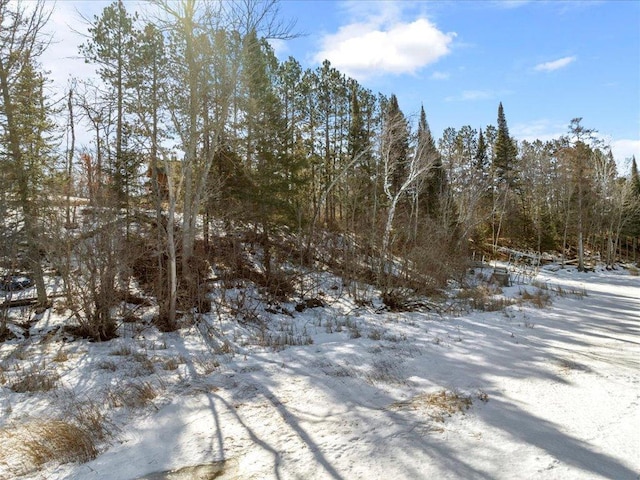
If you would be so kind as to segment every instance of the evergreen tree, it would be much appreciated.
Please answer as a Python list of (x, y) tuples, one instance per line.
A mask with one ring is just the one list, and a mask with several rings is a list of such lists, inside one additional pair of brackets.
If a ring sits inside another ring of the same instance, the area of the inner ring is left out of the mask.
[(640, 237), (640, 174), (639, 174), (635, 156), (632, 156), (631, 172), (629, 180), (630, 184), (630, 191), (626, 201), (625, 210), (626, 220), (624, 233), (634, 237)]
[(134, 157), (127, 154), (124, 150), (126, 122), (126, 95), (128, 90), (132, 85), (131, 68), (132, 56), (137, 48), (137, 33), (134, 28), (134, 24), (137, 19), (137, 14), (131, 16), (126, 10), (123, 0), (118, 0), (104, 9), (100, 17), (95, 17), (94, 22), (89, 29), (90, 39), (80, 47), (80, 51), (85, 57), (86, 63), (94, 63), (98, 65), (98, 74), (105, 83), (111, 87), (113, 93), (106, 98), (106, 102), (114, 104), (116, 118), (115, 141), (115, 155), (109, 159), (112, 179), (111, 184), (117, 203), (125, 206), (129, 206), (130, 188), (132, 177), (136, 172), (137, 166), (129, 164)]
[(417, 148), (416, 155), (423, 157), (425, 162), (430, 162), (432, 166), (428, 174), (423, 187), (422, 198), (421, 204), (425, 206), (427, 214), (435, 218), (439, 216), (441, 212), (441, 208), (442, 198), (447, 187), (447, 178), (442, 159), (442, 157), (436, 147), (426, 117), (424, 106), (421, 106), (420, 119), (419, 118), (417, 137)]
[(513, 139), (510, 137), (502, 103), (500, 102), (498, 110), (498, 117), (497, 121), (498, 127), (494, 150), (494, 158), (493, 163), (495, 172), (498, 180), (506, 183), (510, 187), (514, 185), (516, 180), (516, 175), (515, 164), (517, 152)]
[(565, 153), (571, 173), (575, 195), (575, 210), (577, 225), (578, 271), (585, 271), (584, 258), (584, 248), (586, 232), (588, 225), (588, 221), (592, 213), (592, 206), (594, 202), (593, 187), (594, 167), (593, 163), (594, 151), (592, 147), (595, 130), (586, 128), (581, 124), (582, 118), (573, 118), (569, 126), (569, 137), (571, 142)]
[(44, 185), (47, 170), (52, 167), (53, 155), (52, 133), (54, 126), (50, 118), (54, 111), (44, 95), (45, 77), (38, 67), (37, 59), (45, 50), (47, 43), (41, 33), (49, 17), (44, 10), (44, 2), (38, 2), (28, 9), (19, 3), (0, 2), (0, 17), (3, 25), (0, 29), (0, 164), (3, 168), (3, 175), (9, 180), (3, 187), (3, 200), (13, 203), (8, 207), (21, 215), (21, 242), (25, 244), (25, 257), (36, 284), (38, 303), (44, 306), (47, 302), (47, 294), (41, 262), (41, 253), (45, 248), (42, 232), (42, 219), (47, 197)]
[(487, 143), (486, 145), (482, 129), (480, 129), (478, 135), (477, 148), (474, 157), (474, 166), (477, 171), (486, 176), (488, 165)]
[(246, 130), (250, 132), (252, 150), (247, 152), (252, 160), (248, 167), (247, 175), (250, 180), (250, 189), (243, 194), (249, 201), (247, 215), (262, 226), (266, 277), (271, 276), (270, 233), (278, 225), (291, 224), (295, 221), (295, 212), (294, 203), (300, 187), (302, 166), (301, 159), (290, 154), (291, 150), (289, 128), (282, 104), (274, 89), (273, 78), (277, 69), (277, 61), (271, 48), (265, 40), (258, 39), (255, 32), (251, 32), (245, 39), (243, 77), (248, 97), (247, 125)]
[(385, 135), (383, 139), (383, 156), (387, 162), (390, 186), (393, 192), (397, 192), (400, 188), (407, 174), (407, 163), (409, 151), (409, 134), (408, 123), (403, 113), (399, 107), (396, 95), (392, 94), (389, 100), (386, 111), (385, 120)]
[(631, 176), (632, 188), (635, 195), (640, 196), (640, 176), (637, 165), (635, 155), (632, 157), (631, 172)]
[(289, 135), (287, 142), (290, 154), (295, 154), (299, 146), (298, 143), (302, 118), (302, 112), (303, 98), (301, 85), (302, 77), (302, 68), (299, 62), (291, 56), (286, 61), (280, 64), (277, 69), (276, 86), (283, 109), (283, 114), (287, 122), (287, 127)]
[(370, 146), (369, 137), (366, 130), (358, 96), (358, 84), (353, 81), (351, 85), (350, 118), (348, 136), (348, 155), (350, 159), (352, 159), (369, 149)]

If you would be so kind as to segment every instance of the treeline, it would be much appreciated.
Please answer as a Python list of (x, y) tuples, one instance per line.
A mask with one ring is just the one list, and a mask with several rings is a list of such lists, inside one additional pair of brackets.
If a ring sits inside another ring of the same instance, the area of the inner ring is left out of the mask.
[[(49, 42), (42, 30), (49, 18), (44, 1), (28, 5), (0, 0), (0, 136), (2, 240), (3, 258), (23, 263), (35, 277), (40, 303), (47, 304), (43, 266), (47, 257), (64, 280), (67, 304), (96, 339), (113, 334), (112, 307), (133, 274), (149, 284), (160, 306), (159, 325), (174, 329), (181, 300), (203, 309), (201, 290), (208, 266), (201, 259), (217, 248), (221, 229), (252, 231), (262, 250), (265, 282), (283, 276), (277, 248), (284, 231), (299, 239), (292, 256), (308, 263), (323, 249), (327, 231), (342, 241), (342, 270), (365, 277), (387, 292), (403, 282), (412, 288), (440, 286), (464, 270), (470, 251), (490, 252), (503, 244), (533, 250), (578, 251), (580, 269), (584, 268), (584, 250), (598, 252), (611, 265), (624, 237), (632, 238), (634, 256), (640, 229), (640, 180), (634, 158), (630, 178), (619, 177), (613, 156), (578, 119), (572, 120), (566, 136), (549, 142), (517, 142), (510, 136), (502, 104), (498, 106), (497, 124), (477, 130), (469, 126), (447, 129), (439, 140), (432, 138), (424, 108), (414, 122), (402, 112), (395, 97), (372, 92), (332, 67), (328, 60), (316, 69), (304, 69), (294, 57), (279, 62), (268, 40), (293, 37), (292, 27), (280, 20), (277, 1), (213, 2), (190, 0), (153, 2), (156, 19), (142, 19), (118, 0), (91, 21), (79, 54), (97, 69), (98, 79), (73, 79), (63, 100), (50, 96), (40, 59)], [(79, 131), (91, 134), (90, 143), (77, 145)], [(78, 197), (88, 200), (80, 223)]]

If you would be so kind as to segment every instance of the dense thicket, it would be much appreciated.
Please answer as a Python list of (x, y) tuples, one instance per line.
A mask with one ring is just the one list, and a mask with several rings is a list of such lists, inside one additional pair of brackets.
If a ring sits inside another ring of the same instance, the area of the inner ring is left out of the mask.
[[(326, 62), (314, 69), (304, 69), (294, 57), (279, 62), (267, 40), (292, 36), (291, 28), (278, 20), (277, 2), (156, 1), (158, 18), (146, 22), (117, 1), (92, 20), (80, 52), (97, 69), (98, 79), (76, 79), (68, 90), (67, 125), (58, 132), (70, 139), (79, 129), (91, 133), (91, 142), (56, 154), (51, 143), (53, 109), (43, 87), (46, 76), (36, 60), (47, 44), (40, 31), (46, 20), (42, 4), (27, 10), (16, 3), (0, 0), (2, 31), (0, 38), (0, 163), (3, 169), (1, 207), (3, 213), (2, 252), (8, 270), (21, 255), (37, 280), (42, 303), (46, 302), (42, 269), (46, 256), (65, 280), (69, 307), (95, 338), (106, 338), (113, 333), (112, 308), (127, 291), (132, 274), (150, 289), (160, 306), (159, 325), (174, 329), (177, 309), (205, 308), (201, 289), (209, 268), (203, 259), (216, 258), (231, 245), (222, 233), (249, 232), (263, 253), (262, 270), (251, 277), (268, 285), (283, 284), (284, 262), (322, 260), (346, 277), (376, 283), (387, 295), (399, 286), (426, 291), (463, 272), (471, 252), (494, 254), (499, 246), (577, 254), (583, 269), (585, 252), (598, 253), (610, 264), (623, 252), (635, 258), (640, 227), (640, 180), (634, 159), (630, 178), (620, 177), (609, 149), (599, 144), (578, 119), (572, 120), (567, 135), (552, 141), (517, 142), (509, 134), (503, 104), (498, 106), (496, 126), (447, 128), (436, 143), (422, 107), (415, 126), (398, 105), (396, 96), (373, 93)], [(68, 209), (65, 224), (55, 224), (55, 209), (44, 209), (46, 195)], [(73, 197), (87, 200), (80, 226), (69, 213)], [(284, 256), (281, 239), (286, 232), (297, 239)], [(53, 236), (46, 246), (40, 239)]]

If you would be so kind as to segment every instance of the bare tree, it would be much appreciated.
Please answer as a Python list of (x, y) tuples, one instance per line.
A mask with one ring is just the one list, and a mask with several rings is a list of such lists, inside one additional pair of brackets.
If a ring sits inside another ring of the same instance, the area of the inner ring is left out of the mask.
[(251, 32), (255, 32), (258, 37), (270, 40), (276, 39), (281, 40), (291, 39), (300, 35), (294, 32), (296, 23), (294, 19), (286, 21), (282, 19), (279, 6), (280, 0), (229, 0), (222, 3), (222, 16), (229, 27), (239, 32), (242, 36), (246, 36)]

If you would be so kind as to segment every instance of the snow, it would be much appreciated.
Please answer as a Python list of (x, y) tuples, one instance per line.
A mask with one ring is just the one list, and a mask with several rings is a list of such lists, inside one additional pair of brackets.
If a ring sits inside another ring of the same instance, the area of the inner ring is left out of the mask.
[[(4, 385), (0, 391), (1, 427), (46, 416), (72, 398), (104, 399), (125, 384), (149, 382), (159, 395), (145, 406), (112, 407), (113, 437), (100, 447), (100, 456), (84, 464), (49, 465), (23, 479), (127, 480), (145, 478), (169, 478), (163, 472), (225, 461), (221, 478), (258, 479), (639, 479), (640, 470), (640, 279), (622, 271), (579, 272), (550, 267), (539, 272), (534, 285), (507, 287), (503, 295), (517, 299), (524, 289), (551, 294), (551, 304), (541, 309), (523, 300), (496, 312), (471, 311), (459, 316), (443, 316), (427, 312), (392, 313), (357, 307), (344, 296), (326, 294), (327, 308), (308, 309), (294, 316), (272, 314), (272, 323), (294, 337), (314, 342), (275, 350), (251, 342), (251, 327), (227, 319), (213, 318), (207, 328), (196, 325), (168, 334), (125, 324), (122, 337), (104, 344), (37, 340), (36, 332), (61, 322), (52, 312), (33, 326), (25, 360), (16, 357), (17, 340), (0, 343), (0, 354), (8, 378), (21, 365), (47, 358), (47, 369), (56, 369), (65, 394), (17, 394)], [(444, 409), (434, 399), (471, 401), (470, 407)], [(215, 337), (227, 337), (236, 351), (223, 350)], [(68, 353), (67, 361), (54, 362), (50, 359), (61, 349)], [(177, 369), (162, 368), (170, 359), (178, 359)], [(195, 470), (184, 471), (182, 478), (197, 478)], [(7, 475), (0, 463), (0, 479)]]

